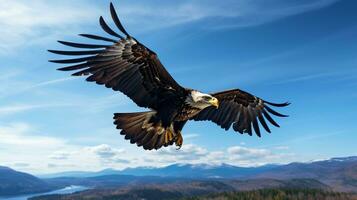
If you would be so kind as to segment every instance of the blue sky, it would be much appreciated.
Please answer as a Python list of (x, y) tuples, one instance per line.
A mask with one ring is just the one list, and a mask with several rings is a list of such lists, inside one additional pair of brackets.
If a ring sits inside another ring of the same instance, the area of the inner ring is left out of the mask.
[(142, 110), (123, 95), (94, 84), (55, 70), (59, 66), (46, 62), (59, 56), (49, 54), (46, 49), (64, 49), (55, 40), (85, 41), (76, 35), (80, 33), (92, 33), (105, 35), (98, 25), (99, 15), (109, 19), (109, 1), (80, 0), (76, 1), (46, 1), (42, 0), (22, 1), (0, 1), (0, 26), (0, 61), (0, 164), (36, 174), (73, 170), (98, 170), (106, 168), (119, 168), (142, 166), (163, 166), (175, 163), (202, 163), (215, 164), (226, 163), (244, 166), (253, 166), (271, 163), (303, 162), (341, 156), (356, 155), (357, 126), (355, 122), (357, 93), (357, 2), (353, 0), (274, 0), (270, 1), (256, 0), (228, 0), (223, 2), (210, 0), (170, 1), (150, 0), (140, 1), (118, 0), (113, 1), (124, 25), (131, 34), (156, 52), (168, 70), (181, 85), (207, 92), (236, 88), (240, 88), (269, 101), (278, 102), (290, 101), (292, 105), (278, 111), (291, 116), (285, 119), (277, 119), (282, 128), (272, 128), (272, 134), (264, 133), (262, 138), (237, 134), (231, 130), (226, 132), (214, 124), (207, 122), (190, 122), (184, 129), (184, 146), (180, 151), (170, 148), (149, 152), (130, 144), (121, 136), (112, 123), (112, 115), (116, 112), (133, 112)]

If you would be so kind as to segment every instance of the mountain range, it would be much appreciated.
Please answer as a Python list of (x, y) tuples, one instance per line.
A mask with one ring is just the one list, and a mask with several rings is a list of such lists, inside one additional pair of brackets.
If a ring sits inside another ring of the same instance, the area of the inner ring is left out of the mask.
[(46, 192), (52, 190), (57, 188), (55, 187), (54, 187), (47, 183), (47, 182), (36, 177), (26, 173), (16, 171), (7, 167), (1, 167), (0, 165), (0, 196), (14, 195), (15, 194), (17, 195), (31, 193), (37, 193)]
[(70, 177), (84, 178), (85, 177), (93, 177), (109, 175), (123, 175), (146, 176), (175, 177), (196, 178), (236, 178), (243, 177), (269, 171), (279, 166), (280, 165), (266, 165), (259, 167), (239, 167), (231, 165), (226, 164), (216, 165), (198, 164), (194, 165), (190, 164), (174, 164), (165, 167), (157, 168), (151, 167), (147, 167), (127, 168), (123, 170), (107, 169), (101, 171), (95, 172), (88, 172), (74, 171), (57, 173), (53, 174), (41, 175), (38, 177), (45, 178)]
[(144, 178), (149, 176), (156, 177), (167, 177), (163, 180), (169, 180), (168, 177), (179, 179), (237, 179), (241, 180), (260, 179), (290, 180), (293, 179), (312, 179), (317, 180), (324, 184), (328, 185), (339, 191), (357, 191), (357, 156), (352, 157), (338, 158), (334, 158), (327, 160), (304, 163), (292, 163), (285, 165), (267, 165), (259, 167), (239, 167), (226, 164), (218, 165), (211, 165), (201, 164), (197, 165), (187, 164), (175, 164), (160, 168), (145, 167), (133, 168), (129, 168), (122, 170), (107, 169), (99, 172), (70, 172), (48, 175), (54, 177), (70, 175), (73, 177), (79, 177), (85, 178), (115, 175), (127, 175)]
[(15, 194), (19, 194), (41, 192), (68, 186), (71, 185), (80, 185), (92, 188), (100, 188), (132, 186), (151, 184), (171, 184), (188, 185), (198, 181), (202, 186), (204, 182), (218, 184), (233, 185), (239, 185), (239, 188), (261, 188), (277, 186), (285, 186), (290, 185), (295, 187), (299, 185), (309, 188), (316, 188), (331, 189), (336, 191), (349, 192), (357, 192), (357, 156), (354, 157), (334, 158), (327, 160), (305, 163), (292, 163), (285, 165), (267, 165), (259, 167), (239, 167), (225, 164), (219, 165), (211, 165), (201, 164), (197, 165), (185, 164), (176, 164), (165, 167), (158, 168), (148, 167), (128, 168), (123, 170), (108, 169), (97, 172), (67, 172), (43, 175), (39, 178), (4, 167), (0, 167), (0, 196)]

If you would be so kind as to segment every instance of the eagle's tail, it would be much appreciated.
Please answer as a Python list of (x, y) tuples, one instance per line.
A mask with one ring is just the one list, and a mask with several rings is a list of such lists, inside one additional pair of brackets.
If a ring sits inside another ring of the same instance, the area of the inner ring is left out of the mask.
[(123, 129), (120, 133), (121, 135), (125, 135), (125, 139), (129, 140), (132, 144), (136, 143), (138, 146), (142, 146), (146, 150), (158, 149), (164, 146), (168, 146), (174, 143), (181, 147), (182, 143), (181, 129), (175, 131), (174, 124), (167, 127), (163, 127), (160, 119), (158, 119), (154, 111), (149, 112), (129, 113), (118, 113), (114, 114), (114, 123), (117, 127), (117, 129)]

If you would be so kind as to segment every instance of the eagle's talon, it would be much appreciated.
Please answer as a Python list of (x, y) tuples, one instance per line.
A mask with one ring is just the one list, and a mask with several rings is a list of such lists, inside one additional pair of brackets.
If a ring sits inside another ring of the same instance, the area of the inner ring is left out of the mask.
[(181, 149), (183, 142), (183, 138), (180, 132), (179, 132), (176, 139), (175, 143), (178, 148), (177, 149), (177, 150)]

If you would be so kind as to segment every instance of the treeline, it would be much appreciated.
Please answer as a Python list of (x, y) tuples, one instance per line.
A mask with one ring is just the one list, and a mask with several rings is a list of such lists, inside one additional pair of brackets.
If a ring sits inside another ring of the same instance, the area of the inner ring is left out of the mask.
[(140, 190), (136, 190), (119, 193), (114, 191), (107, 190), (106, 192), (102, 191), (96, 191), (79, 193), (71, 195), (53, 195), (31, 198), (31, 200), (143, 200), (141, 199), (150, 200), (263, 200), (261, 199), (268, 200), (357, 200), (357, 195), (355, 194), (340, 193), (313, 189), (266, 189), (241, 192), (227, 192), (200, 196), (188, 197), (184, 197), (185, 195), (175, 192), (165, 191), (158, 189), (144, 189)]
[(261, 199), (268, 200), (357, 200), (357, 195), (353, 194), (342, 193), (325, 191), (320, 190), (308, 189), (263, 189), (259, 190), (240, 192), (227, 192), (218, 194), (214, 194), (202, 196), (185, 198), (181, 200), (263, 200)]

